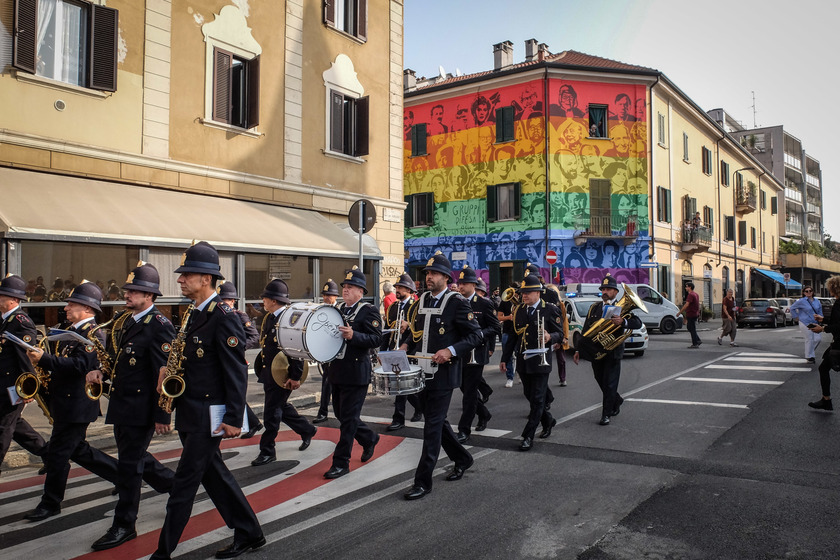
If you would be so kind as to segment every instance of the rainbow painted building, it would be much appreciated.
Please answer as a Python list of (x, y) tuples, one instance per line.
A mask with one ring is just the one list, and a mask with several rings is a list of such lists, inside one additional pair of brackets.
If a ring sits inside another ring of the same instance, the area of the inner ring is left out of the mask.
[[(437, 249), (449, 256), (456, 270), (469, 263), (491, 288), (519, 280), (527, 262), (537, 263), (554, 283), (599, 282), (607, 272), (624, 282), (649, 282), (648, 269), (642, 266), (649, 254), (649, 174), (650, 148), (649, 89), (659, 73), (654, 70), (571, 51), (551, 55), (533, 40), (526, 43), (527, 61), (512, 65), (512, 43), (495, 44), (496, 70), (469, 75), (417, 81), (410, 69), (405, 72), (404, 130), (404, 186), (406, 203), (406, 269), (415, 275)], [(545, 260), (546, 251), (553, 250), (558, 258), (553, 270)]]

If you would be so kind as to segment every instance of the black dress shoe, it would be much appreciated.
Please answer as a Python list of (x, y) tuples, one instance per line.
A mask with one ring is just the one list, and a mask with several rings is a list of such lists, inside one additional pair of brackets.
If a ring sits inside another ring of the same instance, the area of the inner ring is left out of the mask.
[(599, 421), (599, 425), (604, 426), (609, 425), (610, 423), (610, 417), (606, 415), (603, 415)]
[(251, 427), (249, 431), (242, 433), (240, 437), (242, 439), (250, 439), (260, 431), (264, 427), (262, 423), (259, 423), (255, 426)]
[(268, 464), (276, 460), (276, 456), (272, 455), (267, 455), (261, 454), (251, 462), (251, 466), (260, 466)]
[(444, 478), (448, 481), (456, 481), (461, 479), (466, 470), (470, 468), (473, 464), (472, 459), (469, 464), (465, 466), (454, 465), (453, 470)]
[(311, 435), (302, 438), (302, 442), (300, 446), (299, 445), (299, 450), (302, 451), (306, 450), (311, 444), (312, 439), (315, 435), (317, 432), (317, 427), (316, 429)]
[(620, 414), (620, 410), (621, 406), (624, 402), (624, 400), (621, 396), (617, 396), (617, 402), (614, 409), (610, 415), (611, 416), (616, 416)]
[(492, 389), (492, 387), (486, 395), (482, 395), (482, 403), (486, 403), (485, 404), (489, 401), (490, 396), (491, 396), (493, 391)]
[(40, 521), (59, 514), (61, 511), (60, 507), (54, 509), (50, 509), (40, 505), (24, 516), (25, 519), (31, 521)]
[(377, 434), (376, 439), (369, 445), (365, 447), (361, 456), (361, 462), (366, 462), (373, 457), (376, 445), (377, 445), (381, 437)]
[(237, 543), (236, 540), (229, 546), (219, 550), (216, 552), (215, 557), (221, 559), (238, 557), (244, 553), (261, 547), (266, 544), (265, 536), (261, 535), (257, 538)]
[(487, 417), (485, 418), (480, 418), (477, 424), (476, 429), (477, 432), (484, 431), (487, 427), (488, 422), (492, 418), (492, 414), (488, 413)]
[(520, 452), (521, 451), (528, 451), (531, 449), (532, 445), (532, 438), (528, 437), (527, 437), (525, 438), (524, 438), (519, 447)]
[(539, 436), (540, 438), (544, 439), (550, 436), (552, 432), (553, 427), (557, 425), (557, 420), (553, 418), (550, 424), (546, 427), (542, 431)]
[(93, 550), (98, 551), (110, 549), (118, 546), (130, 540), (134, 539), (137, 535), (136, 530), (132, 528), (116, 527), (112, 526), (106, 533), (106, 534), (93, 543), (91, 547)]
[(327, 421), (328, 418), (327, 415), (318, 414), (312, 421), (313, 424), (319, 424)]
[(415, 414), (411, 417), (410, 421), (413, 422), (417, 422), (422, 421), (424, 415), (420, 412), (415, 412)]
[(45, 475), (47, 471), (47, 469), (46, 465), (42, 465), (40, 469), (38, 471), (38, 475)]
[(407, 500), (416, 500), (422, 498), (431, 492), (431, 490), (419, 485), (413, 485), (409, 491), (404, 494), (404, 498)]
[(386, 428), (386, 431), (396, 431), (401, 429), (405, 427), (405, 423), (395, 421)]
[(832, 400), (830, 399), (820, 399), (820, 400), (813, 402), (808, 403), (808, 406), (815, 409), (825, 410), (832, 411), (833, 407)]
[(459, 431), (456, 435), (456, 440), (461, 444), (463, 444), (470, 440), (470, 435), (465, 433), (461, 431)]
[(349, 473), (349, 468), (342, 467), (338, 467), (332, 466), (324, 475), (324, 479), (336, 479)]

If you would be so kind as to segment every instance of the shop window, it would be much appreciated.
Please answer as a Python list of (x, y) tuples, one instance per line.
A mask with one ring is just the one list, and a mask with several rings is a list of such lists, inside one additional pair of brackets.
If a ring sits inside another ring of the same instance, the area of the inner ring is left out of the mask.
[(487, 186), (487, 222), (507, 221), (519, 219), (521, 214), (521, 185), (519, 182)]
[(81, 87), (104, 91), (116, 91), (117, 78), (118, 24), (118, 10), (77, 0), (15, 0), (15, 11), (13, 53), (13, 66), (27, 73)]

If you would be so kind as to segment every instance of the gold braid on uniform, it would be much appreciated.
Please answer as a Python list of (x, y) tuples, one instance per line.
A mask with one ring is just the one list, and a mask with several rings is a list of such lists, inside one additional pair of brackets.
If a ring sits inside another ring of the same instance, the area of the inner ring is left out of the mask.
[(264, 347), (265, 338), (268, 335), (264, 334), (264, 329), (265, 323), (269, 317), (274, 317), (274, 313), (267, 313), (265, 314), (261, 324), (260, 331), (261, 337), (259, 343), (261, 348)]
[(120, 343), (122, 335), (123, 328), (127, 319), (132, 316), (132, 313), (127, 310), (124, 311), (116, 317), (115, 321), (110, 333), (111, 336), (112, 348), (114, 352), (118, 352), (120, 348)]
[[(530, 322), (526, 320), (524, 327), (520, 328), (516, 328), (516, 315), (519, 309), (525, 307), (521, 304), (517, 304), (513, 306), (511, 314), (512, 314), (512, 324), (514, 332), (520, 339), (520, 346), (523, 351), (527, 349), (527, 342), (525, 334), (527, 330)], [(526, 312), (526, 318), (527, 316), (527, 310)]]
[[(417, 343), (422, 339), (424, 331), (423, 329), (415, 330), (415, 323), (420, 306), (421, 307), (419, 299), (414, 306), (413, 304), (408, 312), (409, 317), (407, 318), (410, 330), (411, 330), (413, 342)], [(413, 315), (411, 314), (413, 310)]]

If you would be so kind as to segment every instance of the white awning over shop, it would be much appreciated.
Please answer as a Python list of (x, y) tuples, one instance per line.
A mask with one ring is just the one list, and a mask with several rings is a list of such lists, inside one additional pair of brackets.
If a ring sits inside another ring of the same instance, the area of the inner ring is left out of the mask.
[[(358, 257), (358, 235), (342, 228), (317, 212), (224, 198), (14, 169), (0, 168), (0, 229), (7, 238), (126, 244), (171, 247), (186, 247), (194, 240), (206, 240), (220, 250), (331, 257)], [(381, 258), (381, 251), (366, 238), (363, 251), (366, 258)]]

